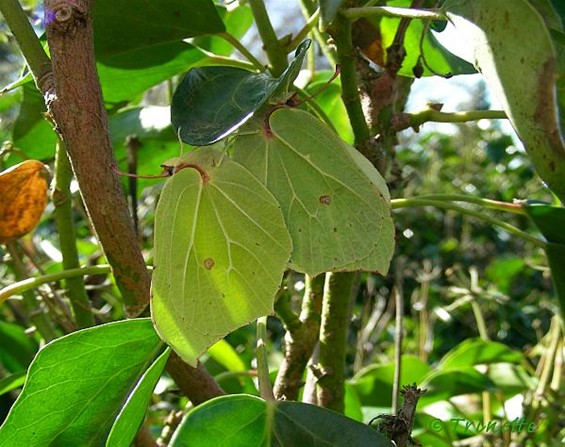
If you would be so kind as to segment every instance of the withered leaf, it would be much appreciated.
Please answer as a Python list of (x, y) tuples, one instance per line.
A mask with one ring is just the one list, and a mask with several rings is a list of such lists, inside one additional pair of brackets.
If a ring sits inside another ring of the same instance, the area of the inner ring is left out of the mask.
[(11, 167), (0, 173), (0, 243), (6, 243), (16, 239), (30, 232), (38, 224), (47, 203), (47, 193), (49, 172), (44, 164), (35, 160), (28, 160)]

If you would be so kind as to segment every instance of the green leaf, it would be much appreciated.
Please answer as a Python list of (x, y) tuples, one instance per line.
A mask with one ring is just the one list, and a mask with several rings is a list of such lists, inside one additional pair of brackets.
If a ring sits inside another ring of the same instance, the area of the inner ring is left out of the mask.
[(147, 370), (136, 385), (134, 390), (132, 391), (117, 418), (111, 430), (106, 443), (106, 447), (129, 447), (132, 443), (138, 431), (142, 424), (154, 389), (166, 365), (166, 363), (171, 351), (168, 349), (163, 352)]
[(139, 378), (164, 346), (155, 333), (149, 319), (138, 319), (106, 324), (76, 332), (49, 343), (37, 355), (30, 367), (24, 388), (0, 430), (0, 444), (4, 447), (41, 447), (49, 445), (67, 446), (71, 445), (92, 446), (100, 445), (108, 435), (114, 419)]
[(443, 371), (468, 367), (482, 364), (499, 363), (505, 362), (514, 363), (520, 363), (524, 358), (522, 353), (513, 350), (501, 343), (490, 341), (485, 341), (479, 338), (474, 339), (467, 339), (461, 343), (444, 356), (438, 368)]
[[(203, 52), (192, 45), (184, 42), (168, 42), (146, 49), (138, 49), (107, 58), (104, 63), (98, 62), (97, 68), (103, 93), (105, 104), (114, 104), (124, 101), (131, 101), (148, 89), (166, 80), (175, 75), (183, 72), (197, 63), (201, 62), (207, 57)], [(114, 61), (120, 61), (120, 64)]]
[[(362, 402), (363, 406), (382, 407), (390, 407), (392, 400), (392, 395), (395, 366), (393, 362), (382, 365), (373, 364), (358, 372), (350, 382)], [(427, 364), (416, 357), (409, 355), (402, 356), (401, 376), (400, 383), (405, 384), (420, 383), (425, 376), (432, 370)]]
[(320, 10), (321, 28), (325, 31), (335, 18), (339, 9), (344, 2), (344, 0), (317, 0), (320, 6)]
[[(216, 8), (226, 28), (226, 32), (238, 39), (242, 38), (253, 24), (253, 17), (251, 9), (248, 4), (239, 4), (234, 9), (231, 4), (229, 11), (226, 7), (216, 4)], [(191, 43), (213, 54), (217, 55), (230, 56), (233, 52), (234, 46), (221, 37), (214, 35), (207, 35), (194, 38)]]
[(278, 203), (265, 187), (243, 167), (211, 148), (201, 148), (189, 153), (177, 167), (177, 171), (165, 184), (156, 210), (155, 223), (155, 247), (152, 289), (152, 314), (158, 333), (187, 363), (196, 366), (197, 358), (209, 347), (235, 329), (273, 311), (274, 300), (290, 255), (291, 243)]
[(420, 398), (419, 407), (423, 408), (433, 403), (449, 399), (455, 396), (467, 394), (482, 393), (483, 391), (494, 392), (500, 391), (496, 386), (493, 381), (482, 373), (472, 368), (443, 371), (433, 371), (426, 377), (420, 386), (428, 391)]
[(235, 67), (206, 67), (194, 68), (187, 73), (174, 93), (171, 108), (171, 120), (177, 133), (184, 142), (197, 146), (210, 144), (228, 135), (244, 123), (259, 109), (271, 99), (275, 102), (285, 102), (290, 95), (293, 82), (298, 75), (307, 50), (310, 45), (310, 40), (304, 40), (295, 51), (295, 58), (280, 78), (274, 78), (267, 73), (254, 73)]
[(8, 371), (14, 373), (26, 370), (38, 349), (38, 345), (35, 340), (25, 333), (25, 329), (18, 325), (0, 321), (0, 364)]
[(326, 271), (344, 271), (367, 270), (386, 274), (394, 247), (394, 230), (385, 183), (374, 167), (359, 154), (352, 154), (353, 149), (335, 135), (330, 129), (307, 112), (288, 108), (283, 108), (274, 111), (269, 118), (269, 129), (265, 129), (264, 120), (256, 120), (243, 130), (233, 141), (233, 158), (248, 169), (270, 190), (280, 203), (293, 241), (293, 252), (289, 266), (293, 269), (313, 276)]
[[(123, 59), (119, 56), (141, 49), (149, 50), (153, 47), (164, 43), (177, 42), (190, 37), (224, 32), (225, 28), (211, 0), (170, 0), (166, 2), (155, 2), (147, 0), (133, 4), (128, 0), (96, 0), (94, 7), (94, 35), (97, 60), (102, 62), (106, 65), (128, 66), (132, 60), (131, 58)], [(136, 67), (148, 66), (153, 62), (140, 59), (136, 63)]]
[(192, 410), (178, 428), (171, 441), (171, 447), (207, 447), (211, 445), (222, 447), (233, 446), (257, 447), (264, 446), (295, 447), (299, 446), (318, 447), (326, 446), (339, 447), (361, 446), (390, 447), (394, 445), (381, 434), (365, 425), (341, 415), (319, 407), (303, 403), (287, 401), (265, 401), (256, 397), (245, 395), (230, 395), (213, 399)]
[(560, 305), (562, 315), (565, 315), (565, 235), (563, 231), (565, 227), (565, 208), (546, 205), (534, 204), (524, 206), (525, 211), (547, 240), (546, 253), (551, 271), (553, 281)]
[[(421, 54), (425, 57), (426, 64), (422, 64), (423, 71), (421, 76), (432, 76), (438, 73), (444, 75), (450, 73), (454, 75), (476, 73), (475, 69), (471, 64), (448, 51), (438, 41), (430, 27), (424, 32), (424, 20), (411, 20), (404, 37), (404, 46), (406, 54), (398, 74), (410, 77), (414, 76), (413, 69), (416, 65)], [(382, 47), (387, 48), (393, 43), (401, 19), (386, 17), (379, 18), (382, 41)], [(412, 0), (395, 0), (387, 2), (387, 6), (402, 7), (410, 8)]]
[(539, 175), (561, 199), (565, 199), (565, 178), (562, 174), (565, 170), (565, 146), (560, 125), (556, 81), (564, 73), (556, 71), (556, 53), (548, 30), (542, 18), (526, 0), (517, 0), (510, 2), (503, 0), (448, 0), (445, 5), (448, 16), (456, 28), (473, 47), (476, 64), (494, 93), (498, 98), (522, 141)]
[(26, 370), (13, 374), (9, 375), (6, 377), (0, 380), (0, 396), (18, 388), (19, 388), (24, 384), (26, 375)]
[(220, 340), (208, 349), (208, 355), (221, 365), (228, 371), (246, 371), (246, 366), (236, 351), (226, 340)]

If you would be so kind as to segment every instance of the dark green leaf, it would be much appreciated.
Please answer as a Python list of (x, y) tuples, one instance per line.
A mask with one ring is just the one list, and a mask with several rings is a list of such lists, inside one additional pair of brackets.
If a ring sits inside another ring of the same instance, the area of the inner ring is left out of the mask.
[(32, 360), (38, 348), (38, 345), (33, 338), (26, 334), (23, 327), (9, 323), (0, 321), (0, 364), (9, 372), (15, 373), (26, 370), (29, 364)]
[(171, 109), (171, 120), (175, 129), (183, 141), (189, 144), (199, 146), (210, 144), (222, 138), (239, 127), (271, 98), (275, 101), (286, 101), (293, 82), (297, 77), (307, 50), (310, 45), (310, 40), (306, 40), (296, 49), (295, 58), (279, 79), (264, 73), (257, 74), (235, 67), (208, 67), (194, 68), (187, 73), (177, 88), (173, 97)]
[(339, 9), (344, 2), (344, 0), (318, 0), (320, 7), (320, 15), (322, 28), (325, 30), (333, 21), (335, 18)]
[(230, 395), (211, 400), (191, 411), (177, 430), (171, 442), (171, 447), (207, 447), (213, 445), (223, 446), (227, 445), (251, 447), (268, 446), (293, 447), (303, 446), (314, 447), (347, 447), (356, 446), (391, 447), (393, 444), (381, 434), (365, 425), (328, 410), (308, 404), (286, 401), (265, 401), (256, 397), (245, 395)]
[(524, 358), (522, 353), (515, 351), (500, 343), (491, 341), (485, 341), (479, 338), (474, 339), (468, 339), (461, 343), (444, 356), (438, 368), (443, 371), (468, 367), (482, 364), (499, 363), (505, 362), (514, 363), (520, 363)]
[(30, 367), (24, 388), (0, 430), (0, 444), (4, 447), (41, 447), (49, 445), (72, 446), (99, 446), (107, 436), (117, 414), (140, 377), (163, 348), (163, 344), (157, 336), (149, 319), (138, 319), (106, 324), (76, 332), (51, 342), (39, 352)]
[(155, 360), (155, 361), (147, 370), (138, 382), (118, 416), (112, 428), (106, 444), (107, 447), (129, 447), (134, 439), (144, 419), (148, 404), (151, 398), (154, 389), (165, 367), (166, 363), (171, 351), (168, 349)]
[[(225, 28), (211, 0), (171, 0), (164, 2), (156, 2), (148, 0), (133, 3), (128, 0), (96, 0), (94, 10), (94, 25), (95, 47), (97, 59), (107, 65), (114, 64), (120, 66), (128, 66), (132, 59), (124, 60), (120, 57), (112, 57), (129, 53), (135, 50), (147, 49), (164, 43), (177, 42), (190, 37), (224, 32)], [(148, 66), (149, 62), (139, 59), (136, 66)]]

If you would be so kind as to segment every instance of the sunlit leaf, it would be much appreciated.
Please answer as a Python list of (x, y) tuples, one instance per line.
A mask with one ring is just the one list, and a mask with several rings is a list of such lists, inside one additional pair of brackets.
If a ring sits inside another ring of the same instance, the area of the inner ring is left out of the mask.
[(243, 167), (209, 147), (192, 151), (177, 166), (177, 172), (169, 179), (164, 187), (157, 207), (155, 221), (155, 247), (152, 289), (152, 314), (158, 333), (189, 364), (196, 365), (197, 359), (206, 349), (233, 330), (273, 311), (273, 302), (290, 255), (291, 243), (279, 205), (269, 191)]
[(239, 127), (272, 98), (273, 102), (285, 102), (292, 90), (292, 84), (298, 75), (307, 50), (310, 45), (310, 40), (306, 40), (296, 49), (295, 58), (279, 79), (265, 73), (255, 73), (234, 67), (217, 66), (193, 68), (185, 76), (177, 88), (173, 97), (171, 108), (171, 121), (180, 138), (186, 143), (197, 146), (210, 144), (222, 138)]
[(269, 118), (269, 129), (264, 128), (264, 120), (256, 120), (235, 137), (233, 144), (233, 158), (244, 165), (270, 190), (280, 203), (293, 241), (293, 251), (289, 266), (294, 270), (314, 275), (327, 271), (344, 271), (367, 270), (386, 274), (394, 247), (394, 232), (386, 184), (373, 166), (338, 137), (325, 125), (308, 113), (295, 109), (283, 108), (274, 111)]
[(539, 175), (561, 199), (565, 199), (565, 178), (562, 174), (565, 169), (565, 150), (558, 108), (560, 104), (556, 90), (556, 81), (563, 76), (551, 37), (543, 19), (526, 0), (517, 0), (510, 2), (503, 0), (448, 0), (444, 6), (457, 31), (469, 42), (474, 51), (475, 65), (480, 69), (491, 89), (498, 98), (522, 141)]
[(524, 358), (522, 353), (515, 351), (500, 343), (491, 341), (486, 341), (478, 339), (469, 339), (464, 341), (444, 356), (438, 368), (444, 371), (483, 364), (498, 363), (502, 362), (517, 363), (521, 362)]
[(325, 409), (313, 405), (288, 401), (265, 401), (257, 397), (246, 395), (231, 395), (210, 400), (191, 411), (176, 431), (171, 442), (171, 447), (207, 447), (211, 445), (224, 447), (231, 446), (259, 447), (263, 446), (294, 447), (302, 446), (315, 447), (347, 447), (356, 446), (393, 447), (392, 442), (376, 431), (366, 425)]
[(0, 430), (0, 443), (1, 447), (86, 446), (99, 446), (104, 442), (117, 415), (138, 380), (164, 347), (155, 332), (149, 319), (137, 319), (101, 325), (76, 332), (58, 339), (45, 346), (37, 355), (30, 367), (23, 390)]
[(47, 167), (41, 162), (34, 160), (27, 160), (0, 173), (0, 243), (5, 243), (18, 238), (30, 232), (38, 224), (47, 203), (48, 173)]

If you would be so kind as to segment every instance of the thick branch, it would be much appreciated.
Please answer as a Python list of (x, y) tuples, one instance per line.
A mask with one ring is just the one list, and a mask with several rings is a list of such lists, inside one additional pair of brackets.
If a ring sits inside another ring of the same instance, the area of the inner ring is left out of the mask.
[(506, 119), (508, 118), (505, 112), (500, 110), (481, 110), (458, 112), (443, 112), (430, 108), (417, 113), (402, 113), (393, 117), (393, 126), (396, 131), (400, 131), (410, 127), (418, 132), (420, 126), (427, 122), (450, 123), (459, 123), (471, 121), (477, 121), (483, 119)]
[(316, 372), (318, 379), (318, 390), (317, 395), (319, 405), (341, 413), (344, 412), (345, 378), (345, 358), (347, 344), (346, 340), (349, 320), (349, 305), (351, 298), (354, 273), (327, 273), (326, 279), (323, 302), (320, 338), (320, 361)]
[(53, 82), (46, 82), (40, 86), (45, 96), (48, 109), (65, 143), (74, 172), (88, 213), (105, 254), (111, 266), (129, 315), (139, 315), (148, 304), (150, 281), (136, 238), (121, 185), (116, 175), (110, 168), (115, 162), (109, 135), (107, 114), (102, 100), (101, 90), (96, 70), (92, 31), (92, 0), (45, 0), (46, 28), (53, 66)]
[(437, 20), (446, 21), (447, 17), (443, 13), (436, 11), (410, 8), (379, 6), (374, 6), (370, 7), (356, 7), (344, 9), (339, 12), (349, 20), (355, 20), (367, 17), (376, 16), (398, 18)]
[(313, 278), (306, 277), (306, 287), (300, 319), (296, 321), (292, 319), (289, 324), (287, 319), (283, 319), (287, 332), (285, 336), (285, 356), (282, 362), (275, 382), (274, 393), (277, 399), (297, 400), (298, 393), (303, 384), (303, 377), (306, 366), (311, 356), (319, 336), (323, 291), (325, 275), (321, 274)]

